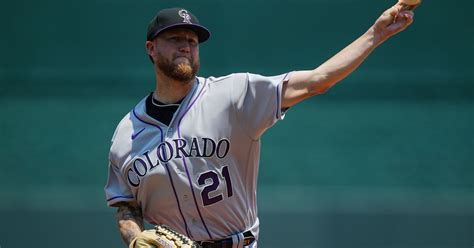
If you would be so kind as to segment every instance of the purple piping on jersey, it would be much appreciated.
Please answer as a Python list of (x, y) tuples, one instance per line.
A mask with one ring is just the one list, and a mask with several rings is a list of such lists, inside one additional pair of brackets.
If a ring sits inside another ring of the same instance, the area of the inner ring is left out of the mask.
[[(193, 197), (194, 201), (197, 211), (210, 239), (214, 239), (213, 238), (203, 218), (199, 208), (197, 202), (192, 183), (190, 175), (186, 161), (184, 157), (183, 158), (183, 162), (186, 172), (189, 183)], [(202, 88), (195, 99), (191, 102), (189, 103), (187, 108), (182, 115), (179, 120), (177, 129), (178, 131), (178, 137), (181, 139), (180, 127), (181, 121), (197, 100), (202, 94), (206, 86), (207, 79), (206, 79)]]
[[(164, 165), (167, 171), (174, 194), (178, 207), (179, 211), (185, 225), (185, 229), (188, 236), (191, 237), (191, 236), (188, 231), (188, 226), (185, 218), (182, 212), (180, 204), (178, 198), (177, 194), (171, 175), (170, 171), (166, 162)], [(140, 121), (144, 123), (155, 127), (159, 129), (160, 130), (161, 138), (161, 142), (163, 142), (163, 130), (159, 126), (152, 123), (147, 122), (143, 120), (138, 117), (135, 111), (135, 109), (133, 109), (133, 115)]]
[(111, 201), (118, 198), (128, 199), (132, 199), (135, 197), (133, 196), (117, 196), (107, 199), (107, 201)]

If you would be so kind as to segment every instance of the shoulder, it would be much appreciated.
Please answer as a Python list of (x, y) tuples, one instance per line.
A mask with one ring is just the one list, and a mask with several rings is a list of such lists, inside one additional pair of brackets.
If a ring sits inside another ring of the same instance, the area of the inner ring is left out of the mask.
[(233, 73), (231, 74), (230, 74), (218, 77), (211, 76), (206, 78), (201, 77), (200, 79), (209, 85), (226, 84), (230, 83), (243, 81), (244, 82), (246, 81), (248, 77), (248, 73)]
[(137, 111), (141, 112), (141, 108), (145, 108), (143, 107), (143, 100), (138, 104), (123, 117), (118, 124), (115, 130), (111, 140), (111, 145), (110, 149), (109, 158), (113, 163), (118, 164), (125, 158), (129, 155), (132, 149), (133, 135), (135, 131), (144, 125), (137, 117)]
[(131, 119), (133, 114), (133, 110), (132, 110), (124, 116), (120, 121), (117, 126), (112, 137), (112, 141), (111, 139), (112, 144), (116, 143), (117, 141), (121, 140), (122, 136), (126, 135), (127, 133), (131, 133), (132, 129), (130, 128), (133, 126), (132, 121)]
[(120, 157), (123, 157), (124, 153), (133, 131), (133, 124), (131, 119), (133, 114), (133, 109), (123, 117), (117, 126), (112, 137), (111, 142), (111, 146), (109, 155), (109, 159), (116, 164)]
[(207, 93), (206, 94), (207, 97), (216, 97), (220, 101), (225, 101), (236, 102), (247, 89), (248, 78), (249, 73), (233, 73), (224, 76), (216, 77), (210, 76), (212, 77), (203, 78), (199, 81), (204, 82)]
[(238, 73), (234, 73), (227, 75), (219, 77), (212, 77), (204, 78), (205, 82), (207, 88), (209, 88), (220, 91), (228, 92), (235, 97), (241, 94), (241, 92), (245, 91), (247, 87), (248, 80), (250, 73), (240, 72)]

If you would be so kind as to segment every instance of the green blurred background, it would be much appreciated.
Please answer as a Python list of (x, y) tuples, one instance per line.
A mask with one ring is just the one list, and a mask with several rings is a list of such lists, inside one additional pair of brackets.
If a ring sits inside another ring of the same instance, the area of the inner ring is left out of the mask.
[[(126, 1), (122, 0), (46, 1), (18, 0), (2, 2), (0, 10), (0, 146), (0, 211), (0, 247), (125, 247), (119, 238), (113, 209), (107, 209), (103, 189), (107, 176), (107, 155), (111, 137), (117, 123), (154, 85), (153, 71), (144, 49), (146, 25), (159, 8), (181, 6), (190, 9), (213, 33), (212, 38), (201, 46), (201, 76), (219, 76), (234, 72), (251, 72), (271, 76), (293, 70), (314, 68), (362, 34), (393, 1), (331, 0), (178, 1)], [(453, 1), (426, 0), (416, 13), (416, 21), (409, 29), (380, 46), (358, 70), (327, 93), (306, 101), (290, 110), (285, 119), (264, 134), (258, 192), (261, 223), (260, 247), (328, 247), (449, 248), (474, 247), (474, 55), (474, 2), (470, 0)]]

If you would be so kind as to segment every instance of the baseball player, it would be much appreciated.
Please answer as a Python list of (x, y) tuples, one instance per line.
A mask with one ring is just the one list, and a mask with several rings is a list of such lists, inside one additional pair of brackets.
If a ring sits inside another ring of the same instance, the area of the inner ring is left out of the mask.
[(155, 230), (144, 230), (144, 220), (153, 225), (164, 225), (190, 238), (203, 247), (257, 247), (259, 232), (256, 199), (257, 174), (259, 170), (260, 138), (264, 132), (278, 121), (283, 119), (287, 110), (304, 99), (323, 93), (358, 67), (377, 46), (412, 23), (414, 12), (400, 2), (384, 12), (364, 34), (316, 69), (307, 71), (294, 71), (270, 77), (249, 73), (237, 73), (220, 77), (199, 77), (199, 45), (210, 37), (209, 32), (189, 10), (178, 8), (160, 10), (148, 25), (146, 50), (154, 66), (156, 78), (156, 90), (143, 98), (119, 123), (113, 136), (109, 156), (109, 174), (105, 190), (108, 206), (117, 207), (118, 227), (123, 240), (130, 247), (162, 247), (155, 241)]

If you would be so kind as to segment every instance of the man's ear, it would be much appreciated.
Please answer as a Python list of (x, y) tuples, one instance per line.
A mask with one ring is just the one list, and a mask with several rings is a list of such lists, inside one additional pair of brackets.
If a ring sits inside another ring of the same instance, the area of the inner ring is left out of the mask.
[(145, 47), (148, 55), (152, 63), (153, 62), (154, 64), (155, 52), (155, 44), (151, 41), (146, 41), (145, 43)]

